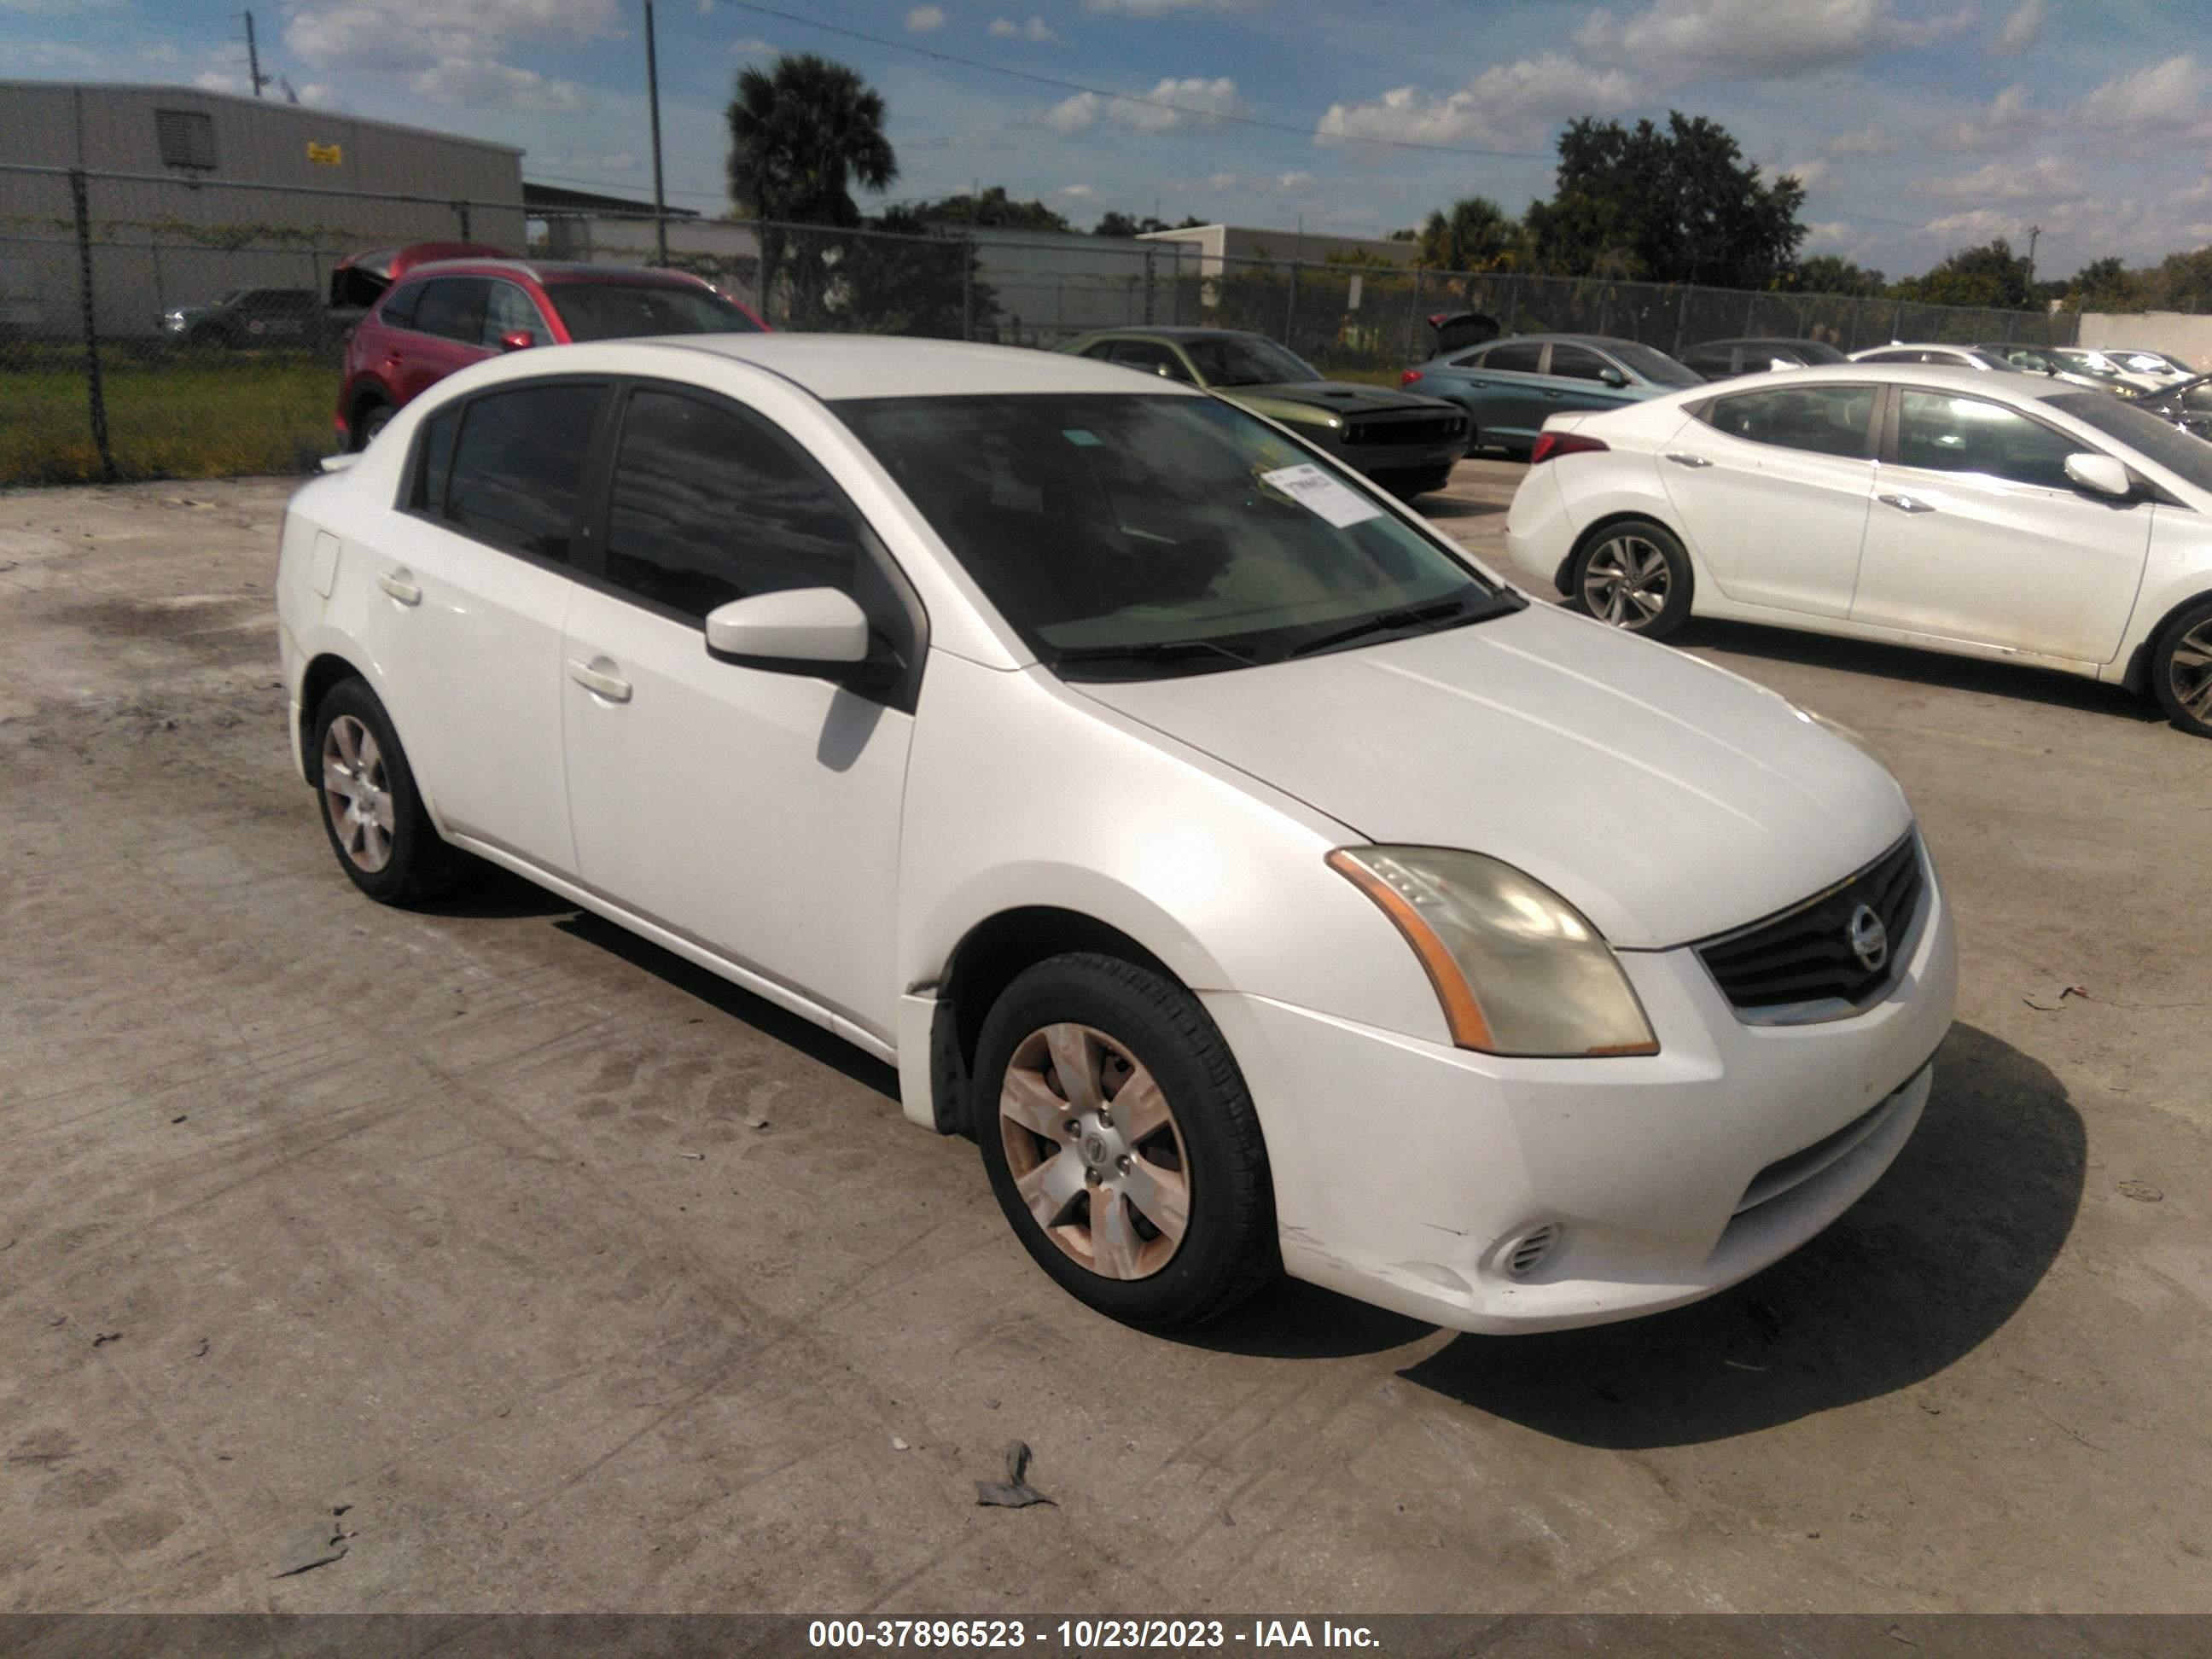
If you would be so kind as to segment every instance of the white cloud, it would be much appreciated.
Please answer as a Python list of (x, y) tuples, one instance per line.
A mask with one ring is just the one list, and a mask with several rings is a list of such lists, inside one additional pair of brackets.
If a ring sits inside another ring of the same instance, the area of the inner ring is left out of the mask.
[(1850, 222), (1834, 221), (1812, 222), (1808, 225), (1805, 246), (1808, 248), (1834, 248), (1852, 244), (1858, 240), (1856, 228)]
[(1938, 128), (1929, 137), (1936, 149), (1966, 150), (1984, 148), (2008, 140), (2047, 123), (2048, 116), (2029, 106), (2027, 87), (2016, 83), (2000, 93), (1989, 106)]
[(751, 37), (732, 41), (729, 49), (732, 55), (739, 57), (777, 57), (781, 55), (780, 48), (767, 40), (756, 37)]
[(1073, 200), (1087, 202), (1095, 199), (1098, 193), (1095, 187), (1087, 184), (1076, 184), (1060, 187), (1057, 194)]
[(1558, 121), (1571, 115), (1612, 113), (1630, 106), (1637, 90), (1627, 74), (1618, 69), (1601, 70), (1554, 53), (1489, 67), (1462, 88), (1442, 98), (1408, 86), (1394, 88), (1376, 100), (1333, 104), (1317, 125), (1315, 142), (1324, 144), (1363, 138), (1446, 145), (1465, 143), (1496, 145), (1541, 141)]
[(1775, 176), (1793, 176), (1808, 191), (1815, 188), (1826, 179), (1831, 169), (1830, 163), (1824, 160), (1814, 159), (1771, 170)]
[(542, 46), (549, 42), (582, 43), (619, 33), (625, 11), (622, 0), (474, 0), (464, 9), (446, 0), (304, 0), (289, 14), (284, 39), (293, 55), (313, 67), (352, 70), (418, 70), (445, 60), (497, 58), (511, 46)]
[(245, 75), (210, 70), (201, 72), (194, 77), (192, 83), (198, 89), (210, 92), (247, 95), (251, 90)]
[(1048, 111), (1044, 120), (1057, 131), (1072, 134), (1087, 131), (1103, 118), (1139, 131), (1160, 132), (1189, 125), (1205, 125), (1220, 117), (1248, 114), (1251, 106), (1239, 95), (1234, 81), (1228, 78), (1164, 78), (1139, 100), (1085, 92), (1071, 95)]
[(934, 5), (922, 5), (912, 9), (906, 14), (905, 27), (909, 33), (927, 33), (941, 29), (949, 19), (943, 8)]
[(44, 15), (64, 15), (115, 9), (125, 3), (126, 0), (0, 0), (0, 10)]
[(1930, 194), (1987, 204), (2004, 200), (2045, 200), (2081, 195), (2086, 186), (2073, 164), (2058, 157), (2045, 156), (2031, 161), (1994, 161), (1968, 174), (1923, 180), (1917, 187)]
[(2025, 218), (1985, 207), (1953, 214), (1932, 220), (1924, 228), (1925, 231), (1956, 238), (1961, 242), (1984, 242), (1996, 235), (2018, 240), (2027, 227)]
[(1223, 191), (1240, 185), (1242, 181), (1239, 175), (1231, 172), (1217, 172), (1208, 176), (1206, 182), (1208, 188), (1217, 191)]
[(1301, 170), (1293, 170), (1279, 174), (1273, 182), (1273, 187), (1276, 191), (1287, 196), (1300, 196), (1312, 193), (1318, 182), (1315, 173)]
[(1086, 9), (1094, 12), (1145, 17), (1158, 17), (1182, 11), (1245, 11), (1259, 9), (1271, 0), (1084, 0)]
[(410, 76), (409, 86), (418, 95), (441, 104), (568, 113), (588, 108), (592, 101), (588, 91), (574, 82), (549, 78), (534, 70), (486, 59), (447, 58)]
[(1826, 147), (1832, 155), (1842, 157), (1873, 157), (1894, 154), (1901, 146), (1901, 140), (1893, 133), (1875, 124), (1858, 131), (1840, 135), (1828, 141)]
[(2008, 15), (1992, 41), (1991, 49), (1995, 52), (2009, 55), (2023, 52), (2034, 44), (2040, 35), (2046, 19), (2045, 0), (2025, 0), (2022, 3)]
[(1060, 44), (1062, 38), (1049, 27), (1040, 15), (1032, 15), (1024, 23), (1007, 17), (998, 17), (992, 20), (988, 27), (988, 34), (995, 39), (1017, 39), (1036, 44)]
[(2173, 57), (2148, 69), (2107, 81), (2079, 100), (2068, 112), (2077, 125), (2092, 130), (2118, 131), (2169, 131), (2201, 122), (2205, 118), (2208, 75), (2190, 55)]
[(1594, 13), (1572, 37), (1578, 46), (1592, 56), (1634, 63), (1647, 69), (1702, 76), (1790, 77), (1857, 60), (1874, 53), (1929, 45), (1966, 27), (1972, 18), (1972, 6), (1949, 16), (1909, 22), (1897, 15), (1893, 0), (1798, 0), (1785, 5), (1771, 0), (1656, 0), (1646, 9), (1621, 18), (1604, 9)]

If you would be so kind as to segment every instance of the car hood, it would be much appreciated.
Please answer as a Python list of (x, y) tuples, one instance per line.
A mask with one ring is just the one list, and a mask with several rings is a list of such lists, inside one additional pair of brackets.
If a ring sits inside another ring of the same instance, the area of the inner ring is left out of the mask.
[(1889, 774), (1849, 743), (1813, 723), (1778, 694), (1672, 650), (1538, 604), (1515, 614), (1431, 635), (1257, 668), (1146, 682), (1081, 684), (1073, 690), (1276, 787), (1376, 842), (1455, 847), (1496, 856), (1545, 882), (1578, 908), (1617, 946), (1662, 949), (1725, 931), (1802, 901), (1878, 857), (1910, 827), (1910, 809)]
[(1330, 381), (1316, 381), (1218, 387), (1218, 394), (1239, 402), (1285, 404), (1318, 410), (1341, 416), (1381, 411), (1436, 407), (1442, 400), (1393, 388)]

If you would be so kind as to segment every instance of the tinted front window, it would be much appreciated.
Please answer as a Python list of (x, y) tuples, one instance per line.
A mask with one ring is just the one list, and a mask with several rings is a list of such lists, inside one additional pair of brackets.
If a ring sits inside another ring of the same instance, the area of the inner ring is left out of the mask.
[(428, 283), (415, 312), (414, 327), (419, 331), (474, 345), (481, 343), (489, 283), (486, 278), (455, 277), (433, 280)]
[(1594, 381), (1602, 380), (1607, 369), (1613, 367), (1595, 352), (1576, 345), (1561, 343), (1553, 346), (1550, 372), (1554, 376)]
[(1699, 383), (1699, 378), (1678, 361), (1665, 353), (1637, 343), (1623, 341), (1609, 344), (1608, 348), (1621, 362), (1647, 382), (1667, 386), (1686, 386)]
[(673, 392), (640, 391), (631, 397), (624, 419), (610, 507), (605, 573), (607, 580), (644, 599), (696, 619), (730, 600), (764, 592), (823, 586), (853, 592), (861, 550), (854, 528), (832, 493), (789, 448), (756, 421), (724, 404)]
[(1723, 378), (1731, 374), (1733, 368), (1733, 350), (1728, 346), (1704, 346), (1692, 349), (1686, 354), (1687, 366), (1707, 378)]
[(575, 281), (549, 289), (549, 296), (573, 341), (584, 341), (683, 334), (760, 331), (758, 325), (738, 307), (704, 288)]
[(2088, 390), (2063, 394), (2045, 400), (2049, 404), (2121, 442), (2197, 488), (2212, 491), (2212, 445), (2102, 391)]
[(846, 401), (836, 408), (890, 471), (1012, 628), (1065, 678), (1126, 678), (1227, 668), (1387, 635), (1463, 623), (1512, 606), (1435, 540), (1394, 515), (1357, 477), (1331, 466), (1231, 404), (1185, 396), (1058, 394)]
[(2072, 489), (2064, 470), (2064, 460), (2083, 446), (2006, 407), (1981, 398), (1906, 389), (1900, 391), (1898, 427), (1898, 456), (1900, 465), (1940, 471), (1977, 473), (2051, 489)]
[(1749, 441), (1843, 457), (1863, 458), (1868, 453), (1868, 430), (1875, 396), (1872, 386), (1820, 385), (1790, 386), (1718, 398), (1705, 418), (1715, 428)]
[(451, 467), (444, 517), (464, 532), (495, 544), (559, 561), (568, 560), (581, 476), (604, 388), (598, 384), (558, 383), (483, 394), (467, 403)]
[(1542, 350), (1541, 342), (1512, 342), (1494, 346), (1480, 356), (1479, 367), (1490, 371), (1534, 374), (1538, 371)]
[(489, 287), (481, 343), (498, 348), (508, 332), (528, 334), (533, 344), (549, 344), (552, 337), (530, 295), (515, 283), (495, 281)]
[(1205, 384), (1218, 386), (1310, 382), (1322, 378), (1316, 370), (1286, 349), (1259, 337), (1233, 337), (1191, 338), (1183, 344)]

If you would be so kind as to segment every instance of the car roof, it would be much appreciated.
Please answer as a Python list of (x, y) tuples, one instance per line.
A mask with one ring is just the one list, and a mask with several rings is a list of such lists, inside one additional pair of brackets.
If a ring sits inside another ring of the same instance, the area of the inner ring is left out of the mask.
[[(1862, 348), (1863, 352), (1896, 350), (1945, 350), (1962, 352), (1993, 349), (1987, 347), (1967, 343), (1920, 341), (1897, 341)], [(2045, 350), (2050, 348), (2034, 348)]]
[(1191, 325), (1130, 325), (1106, 327), (1087, 331), (1084, 337), (1112, 338), (1122, 337), (1160, 339), (1172, 341), (1192, 341), (1217, 338), (1259, 338), (1274, 343), (1271, 337), (1252, 331)]
[(672, 349), (747, 363), (784, 378), (827, 402), (854, 398), (940, 397), (1056, 392), (1098, 392), (1204, 397), (1203, 392), (1069, 353), (963, 343), (869, 335), (731, 333), (674, 336), (558, 349), (564, 353), (646, 346), (657, 352)]
[(1486, 349), (1502, 345), (1520, 343), (1574, 343), (1604, 349), (1617, 349), (1626, 346), (1637, 346), (1642, 343), (1626, 337), (1612, 337), (1592, 333), (1571, 332), (1543, 332), (1502, 336), (1470, 349)]
[(577, 283), (618, 283), (633, 285), (705, 286), (703, 279), (686, 272), (661, 268), (608, 264), (579, 261), (532, 260), (471, 256), (426, 262), (410, 266), (400, 280), (406, 281), (428, 275), (452, 275), (521, 276), (544, 286)]
[(1986, 397), (1993, 387), (2001, 387), (2017, 398), (2037, 399), (2079, 392), (2084, 388), (2041, 374), (1967, 368), (1954, 364), (1877, 363), (1863, 361), (1809, 366), (1791, 371), (1779, 382), (1765, 376), (1742, 377), (1743, 389), (1793, 387), (1830, 382), (1864, 384), (1869, 382), (1917, 384), (1953, 389)]

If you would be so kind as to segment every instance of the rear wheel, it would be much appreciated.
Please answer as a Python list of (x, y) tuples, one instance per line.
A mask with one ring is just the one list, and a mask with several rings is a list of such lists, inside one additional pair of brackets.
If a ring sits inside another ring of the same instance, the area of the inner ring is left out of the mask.
[(1692, 578), (1686, 556), (1677, 539), (1663, 527), (1650, 520), (1626, 520), (1607, 526), (1576, 556), (1570, 595), (1574, 606), (1615, 627), (1656, 639), (1673, 633), (1690, 612)]
[(1255, 1110), (1232, 1055), (1202, 1006), (1188, 991), (1153, 972), (1099, 953), (1073, 953), (1051, 958), (1018, 976), (993, 1006), (979, 1038), (970, 1115), (994, 1193), (1015, 1231), (1036, 1262), (1073, 1296), (1111, 1316), (1139, 1325), (1188, 1325), (1214, 1316), (1243, 1300), (1279, 1273), (1270, 1176)]
[(353, 448), (364, 449), (393, 417), (395, 412), (390, 406), (380, 402), (372, 401), (366, 404), (358, 410), (351, 425)]
[(2166, 630), (2154, 656), (2150, 673), (2153, 690), (2162, 708), (2178, 727), (2198, 736), (2212, 737), (2212, 599), (2204, 600), (2182, 613)]
[(381, 902), (403, 905), (449, 890), (465, 868), (465, 856), (441, 839), (419, 795), (406, 756), (378, 698), (363, 680), (350, 678), (331, 688), (316, 712), (312, 752), (322, 821), (342, 868), (360, 890)]

